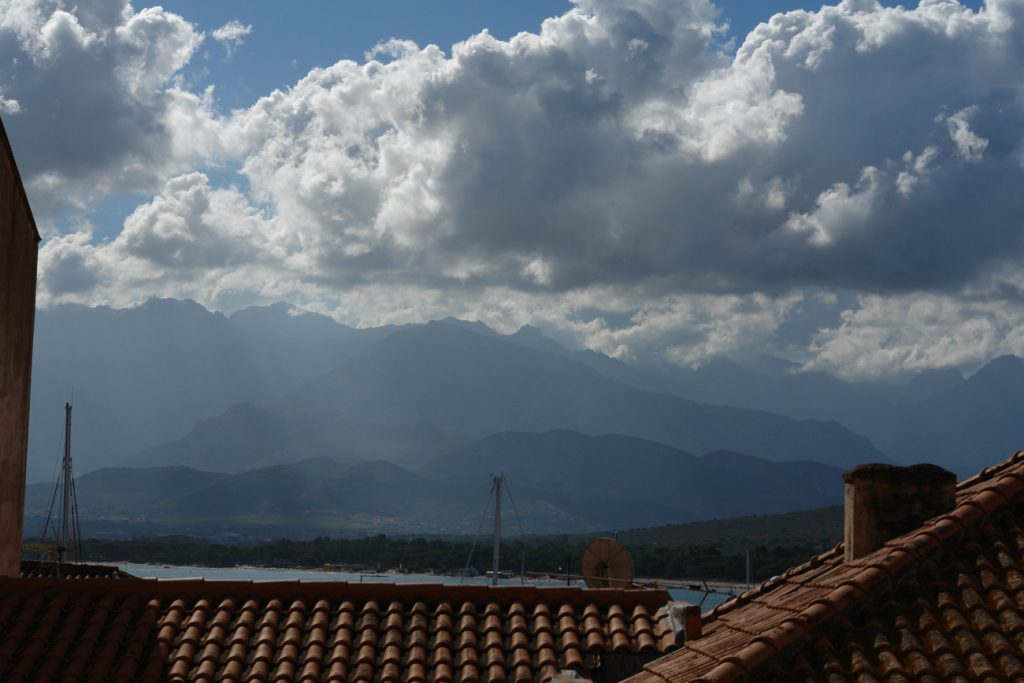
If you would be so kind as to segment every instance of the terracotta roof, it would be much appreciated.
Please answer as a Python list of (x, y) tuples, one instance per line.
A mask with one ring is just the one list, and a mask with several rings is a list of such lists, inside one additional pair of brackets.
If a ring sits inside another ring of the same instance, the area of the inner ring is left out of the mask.
[(644, 667), (629, 683), (757, 681), (900, 682), (993, 681), (1024, 680), (1024, 454), (1024, 450), (958, 486), (956, 507), (856, 561), (844, 562), (842, 544), (704, 614), (703, 637)]
[(606, 589), (464, 586), (433, 584), (374, 584), (323, 582), (251, 582), (187, 580), (97, 579), (0, 579), (0, 679), (7, 682), (64, 680), (131, 681), (373, 681), (401, 683), (521, 683), (549, 680), (562, 669), (574, 669), (588, 676), (605, 661), (633, 660), (632, 671), (676, 645), (662, 607), (671, 599), (666, 591)]
[(33, 578), (48, 577), (76, 579), (89, 578), (135, 578), (130, 574), (121, 570), (117, 566), (80, 563), (65, 563), (58, 568), (57, 563), (51, 561), (29, 560), (22, 559), (20, 566), (20, 578)]

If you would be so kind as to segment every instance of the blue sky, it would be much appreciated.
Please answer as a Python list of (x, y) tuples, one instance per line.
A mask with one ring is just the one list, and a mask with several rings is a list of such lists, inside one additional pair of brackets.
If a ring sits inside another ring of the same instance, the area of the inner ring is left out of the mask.
[[(378, 2), (169, 2), (159, 6), (124, 0), (0, 0), (0, 106), (41, 230), (39, 303), (133, 306), (152, 296), (188, 297), (218, 311), (285, 300), (356, 326), (407, 322), (450, 316), (481, 320), (504, 333), (531, 323), (563, 341), (620, 357), (697, 365), (717, 356), (749, 357), (768, 352), (849, 378), (893, 376), (939, 367), (972, 368), (1002, 353), (1024, 354), (1024, 234), (1019, 190), (1024, 170), (1024, 0), (907, 3), (722, 0), (716, 9), (705, 0), (646, 0)], [(368, 51), (392, 37), (415, 43), (367, 58)]]

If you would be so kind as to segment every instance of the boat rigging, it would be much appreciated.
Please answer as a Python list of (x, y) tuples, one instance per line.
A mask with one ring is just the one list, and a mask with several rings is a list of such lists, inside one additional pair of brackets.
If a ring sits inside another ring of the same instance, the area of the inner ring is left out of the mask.
[[(71, 442), (72, 408), (71, 403), (65, 403), (64, 442), (60, 473), (55, 484), (42, 534), (41, 542), (27, 549), (36, 550), (51, 556), (56, 555), (58, 577), (62, 573), (61, 568), (66, 559), (66, 555), (70, 553), (70, 562), (80, 563), (82, 558), (80, 524), (74, 476), (72, 470)], [(48, 538), (52, 538), (54, 542), (47, 544)]]
[[(488, 573), (491, 578), (492, 585), (499, 585), (499, 578), (513, 578), (514, 574), (510, 571), (500, 571), (502, 522), (501, 515), (503, 488), (506, 484), (504, 474), (492, 475), (493, 479), (491, 491), (478, 525), (465, 567), (455, 574), (463, 578), (477, 575), (477, 571), (472, 567), (472, 559), (484, 520), (490, 507), (491, 498), (495, 500), (492, 568)], [(509, 497), (519, 525), (521, 533), (525, 539), (526, 534), (521, 518), (509, 489)], [(525, 583), (525, 551), (521, 559), (521, 578)]]

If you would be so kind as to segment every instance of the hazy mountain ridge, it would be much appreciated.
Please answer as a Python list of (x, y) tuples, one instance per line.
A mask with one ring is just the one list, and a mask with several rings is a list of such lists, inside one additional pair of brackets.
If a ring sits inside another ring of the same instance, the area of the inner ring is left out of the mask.
[[(686, 521), (764, 511), (779, 512), (837, 503), (842, 493), (841, 470), (816, 463), (776, 463), (738, 454), (697, 457), (657, 443), (623, 436), (593, 436), (563, 430), (542, 434), (508, 433), (493, 435), (412, 470), (381, 460), (355, 464), (324, 457), (253, 469), (233, 475), (200, 471), (188, 467), (104, 468), (78, 478), (79, 508), (88, 527), (105, 522), (108, 528), (123, 528), (128, 523), (146, 523), (171, 528), (207, 529), (230, 527), (264, 528), (266, 533), (333, 534), (356, 529), (390, 533), (466, 533), (475, 531), (488, 500), (492, 473), (504, 472), (507, 479), (505, 509), (510, 533), (578, 532)], [(29, 487), (25, 510), (33, 520), (45, 514), (53, 486), (38, 483)]]
[(128, 454), (186, 435), (197, 421), (210, 418), (239, 403), (265, 403), (349, 358), (358, 348), (387, 336), (394, 328), (381, 328), (363, 333), (316, 314), (296, 314), (287, 304), (244, 310), (227, 317), (207, 310), (193, 301), (152, 300), (137, 308), (120, 310), (67, 305), (37, 311), (36, 321), (30, 435), (29, 481), (50, 477), (63, 420), (63, 404), (72, 399), (76, 408), (73, 429), (77, 465), (82, 472), (119, 463)]
[(885, 458), (868, 440), (833, 422), (799, 421), (760, 411), (700, 404), (673, 396), (642, 391), (612, 380), (571, 358), (518, 345), (483, 328), (442, 321), (400, 330), (364, 348), (333, 370), (303, 384), (265, 408), (235, 407), (216, 418), (200, 422), (187, 437), (149, 450), (123, 462), (130, 465), (194, 464), (219, 458), (219, 464), (204, 467), (234, 473), (252, 466), (299, 460), (308, 457), (343, 454), (368, 460), (386, 459), (413, 467), (473, 440), (504, 431), (542, 432), (566, 428), (589, 434), (615, 433), (654, 440), (688, 452), (737, 451), (773, 460), (817, 460), (843, 466)]
[(867, 437), (884, 453), (901, 463), (934, 462), (967, 477), (1024, 447), (1024, 431), (1018, 406), (1024, 402), (1024, 360), (1014, 356), (996, 357), (967, 378), (955, 368), (925, 370), (915, 375), (876, 381), (848, 382), (823, 372), (802, 370), (798, 364), (773, 357), (746, 365), (721, 356), (695, 369), (660, 363), (626, 363), (593, 351), (569, 351), (531, 327), (526, 335), (510, 335), (509, 340), (568, 356), (628, 385), (645, 390), (667, 393), (700, 402), (763, 410), (800, 419), (834, 420)]
[(590, 352), (577, 352), (574, 357), (632, 386), (653, 389), (699, 401), (764, 410), (801, 419), (836, 420), (871, 439), (879, 449), (900, 463), (933, 462), (967, 477), (1024, 447), (1024, 429), (1019, 406), (1024, 404), (1024, 360), (1013, 356), (997, 357), (966, 379), (957, 369), (928, 370), (898, 383), (880, 382), (847, 382), (820, 372), (762, 372), (721, 357), (697, 369), (649, 365), (630, 365)]
[[(167, 466), (158, 468), (104, 468), (75, 478), (75, 487), (79, 510), (84, 518), (137, 516), (160, 501), (200, 490), (225, 479), (228, 475), (203, 471), (181, 466)], [(25, 506), (26, 514), (32, 517), (44, 517), (47, 513), (54, 490), (53, 483), (37, 483), (26, 486)], [(30, 535), (35, 529), (26, 528), (26, 535)]]
[[(33, 397), (30, 481), (50, 477), (59, 448), (62, 404), (75, 388), (74, 452), (79, 473), (110, 464), (183, 464), (228, 472), (322, 456), (367, 460), (383, 458), (411, 466), (496, 432), (570, 428), (592, 434), (621, 433), (652, 439), (697, 453), (723, 449), (783, 459), (826, 459), (845, 465), (887, 452), (898, 461), (932, 460), (967, 475), (1022, 446), (1016, 411), (1024, 381), (1024, 362), (1012, 357), (997, 359), (967, 380), (955, 370), (927, 371), (899, 384), (846, 382), (822, 373), (794, 371), (793, 364), (769, 359), (753, 368), (721, 357), (697, 369), (623, 362), (592, 351), (570, 351), (530, 325), (510, 335), (500, 335), (484, 325), (451, 319), (430, 324), (358, 330), (284, 304), (246, 309), (224, 317), (189, 301), (154, 300), (134, 310), (64, 306), (38, 312)], [(878, 448), (828, 420), (850, 426), (877, 444)], [(780, 422), (779, 415), (820, 421), (811, 423)], [(773, 440), (749, 437), (757, 432), (773, 432)], [(722, 410), (724, 404), (749, 410)]]
[(833, 422), (799, 421), (765, 412), (701, 404), (664, 394), (657, 394), (631, 388), (571, 359), (509, 343), (506, 339), (470, 333), (450, 324), (434, 323), (394, 333), (337, 368), (290, 393), (280, 404), (279, 409), (293, 413), (324, 411), (359, 424), (431, 424), (447, 434), (465, 434), (475, 439), (501, 431), (541, 432), (565, 428), (591, 434), (614, 433), (655, 440), (689, 452), (702, 453), (726, 448), (774, 460), (816, 459), (845, 466), (884, 457), (868, 440)]
[(518, 502), (540, 499), (566, 501), (598, 527), (617, 528), (648, 525), (657, 519), (693, 520), (721, 516), (789, 511), (839, 501), (842, 491), (841, 469), (815, 462), (775, 462), (731, 452), (717, 452), (699, 457), (654, 441), (619, 435), (590, 436), (566, 429), (542, 433), (505, 432), (487, 437), (420, 467), (420, 474), (449, 481), (465, 489), (486, 481), (491, 473), (504, 473)]
[(1024, 360), (1012, 355), (993, 360), (972, 376), (955, 386), (918, 402), (908, 411), (897, 413), (887, 424), (888, 430), (878, 437), (907, 459), (927, 460), (958, 471), (962, 475), (973, 475), (980, 467), (993, 464), (1024, 448)]

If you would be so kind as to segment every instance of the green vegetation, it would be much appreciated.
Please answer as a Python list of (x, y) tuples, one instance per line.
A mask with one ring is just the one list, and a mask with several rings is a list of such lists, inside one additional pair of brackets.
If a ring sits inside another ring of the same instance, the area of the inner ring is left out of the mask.
[(627, 545), (699, 545), (710, 544), (728, 551), (735, 551), (760, 546), (810, 546), (823, 550), (839, 542), (843, 535), (843, 506), (830, 506), (783, 514), (765, 515), (753, 515), (622, 531), (615, 534), (618, 540)]
[[(89, 562), (126, 562), (229, 567), (243, 565), (312, 568), (332, 567), (354, 571), (402, 570), (419, 573), (452, 573), (464, 567), (472, 549), (475, 568), (489, 569), (492, 549), (489, 536), (476, 541), (467, 536), (423, 537), (390, 537), (379, 533), (361, 538), (331, 538), (322, 536), (311, 539), (217, 543), (197, 536), (179, 535), (140, 536), (129, 540), (86, 539), (83, 543), (84, 559)], [(836, 544), (842, 537), (842, 507), (829, 507), (779, 515), (758, 515), (624, 531), (614, 534), (633, 556), (637, 577), (655, 579), (726, 581), (743, 581), (746, 573), (746, 552), (750, 553), (752, 579), (761, 580), (777, 574)], [(508, 539), (502, 544), (502, 569), (517, 573), (524, 564), (527, 572), (563, 576), (567, 569), (578, 574), (580, 558), (592, 535), (551, 535)]]
[[(753, 580), (771, 577), (833, 545), (841, 535), (841, 509), (825, 508), (787, 515), (756, 516), (621, 532), (618, 537), (631, 552), (638, 577), (667, 579), (743, 581), (746, 576), (746, 554), (749, 550)], [(468, 539), (391, 538), (382, 534), (360, 539), (334, 539), (322, 536), (309, 540), (282, 540), (256, 543), (222, 544), (187, 536), (170, 536), (115, 540), (87, 539), (83, 548), (86, 559), (93, 562), (147, 562), (217, 566), (254, 565), (318, 568), (328, 566), (344, 566), (374, 570), (399, 569), (412, 572), (450, 573), (464, 567), (472, 549), (474, 567), (488, 569), (492, 550), (488, 539), (475, 545)], [(502, 544), (503, 568), (517, 573), (523, 563), (527, 571), (562, 575), (568, 566), (574, 574), (579, 571), (579, 559), (590, 537), (564, 536), (508, 541)]]

